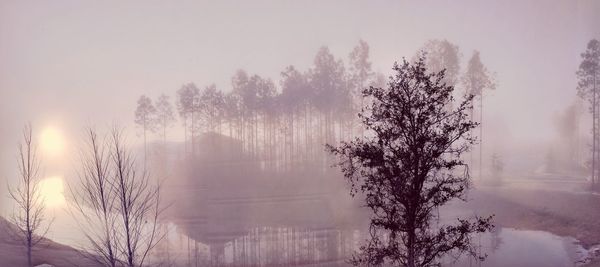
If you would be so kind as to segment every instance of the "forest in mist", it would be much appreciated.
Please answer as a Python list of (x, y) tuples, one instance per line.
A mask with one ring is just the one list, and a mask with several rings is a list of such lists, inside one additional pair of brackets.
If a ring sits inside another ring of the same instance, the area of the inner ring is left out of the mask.
[(135, 1), (122, 3), (0, 1), (0, 198), (0, 266), (105, 266), (109, 267), (180, 266), (242, 266), (565, 267), (600, 267), (600, 66), (600, 4), (592, 0), (512, 1), (479, 2), (337, 1), (312, 2), (263, 0), (240, 2)]

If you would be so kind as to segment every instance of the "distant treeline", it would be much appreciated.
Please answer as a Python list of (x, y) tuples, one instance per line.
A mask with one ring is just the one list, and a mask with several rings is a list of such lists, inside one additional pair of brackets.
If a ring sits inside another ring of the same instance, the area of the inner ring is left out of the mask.
[[(335, 57), (327, 47), (321, 47), (315, 56), (312, 66), (307, 70), (300, 70), (293, 66), (288, 66), (282, 71), (278, 83), (268, 78), (238, 70), (231, 79), (231, 90), (222, 91), (213, 84), (202, 88), (193, 83), (184, 84), (175, 93), (175, 106), (185, 133), (185, 150), (187, 155), (194, 155), (204, 148), (198, 146), (198, 139), (202, 133), (213, 132), (239, 140), (241, 152), (258, 161), (264, 162), (264, 166), (279, 169), (288, 169), (294, 161), (323, 161), (326, 156), (323, 144), (336, 142), (364, 134), (357, 114), (368, 100), (363, 98), (361, 91), (369, 86), (382, 87), (386, 85), (387, 80), (384, 74), (373, 72), (369, 55), (369, 45), (361, 39), (347, 57), (347, 61)], [(139, 99), (136, 114), (136, 124), (142, 128), (145, 136), (147, 131), (152, 131), (166, 140), (167, 130), (175, 124), (175, 115), (168, 96), (162, 95), (154, 102), (143, 94)], [(426, 53), (428, 70), (436, 72), (445, 70), (444, 83), (454, 86), (458, 83), (460, 74), (460, 53), (457, 46), (445, 40), (433, 40), (426, 43), (418, 53)], [(479, 53), (475, 52), (473, 57), (479, 62)], [(469, 78), (468, 69), (462, 80)], [(465, 82), (465, 91), (471, 87)], [(475, 90), (469, 90), (476, 94)]]

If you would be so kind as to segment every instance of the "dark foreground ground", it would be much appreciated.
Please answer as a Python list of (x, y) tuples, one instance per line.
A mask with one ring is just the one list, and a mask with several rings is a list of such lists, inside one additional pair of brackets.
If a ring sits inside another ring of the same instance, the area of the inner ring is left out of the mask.
[[(66, 267), (77, 266), (86, 267), (99, 266), (89, 261), (78, 251), (70, 247), (48, 240), (44, 240), (39, 243), (32, 254), (33, 262), (34, 266), (45, 263), (54, 266)], [(26, 251), (20, 242), (14, 238), (14, 234), (11, 234), (14, 230), (10, 224), (0, 216), (0, 267), (14, 267), (27, 266), (26, 255)]]

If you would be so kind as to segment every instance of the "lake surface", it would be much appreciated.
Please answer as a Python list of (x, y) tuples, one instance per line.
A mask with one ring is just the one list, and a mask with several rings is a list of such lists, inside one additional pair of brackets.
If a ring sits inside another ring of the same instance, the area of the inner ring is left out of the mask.
[(476, 238), (476, 242), (480, 244), (482, 251), (488, 255), (485, 261), (480, 263), (473, 260), (463, 259), (457, 263), (448, 265), (455, 267), (473, 266), (494, 267), (503, 267), (507, 266), (516, 267), (570, 267), (577, 266), (576, 262), (584, 256), (587, 252), (572, 238), (560, 237), (547, 232), (539, 231), (518, 230), (507, 228), (500, 228), (493, 233), (482, 235), (481, 238)]
[[(570, 267), (579, 266), (575, 264), (587, 254), (586, 250), (577, 244), (577, 240), (570, 238), (557, 236), (547, 232), (539, 231), (518, 230), (509, 228), (499, 228), (492, 233), (488, 233), (481, 235), (474, 239), (476, 243), (488, 256), (484, 262), (480, 262), (470, 259), (465, 258), (460, 261), (453, 264), (444, 264), (444, 266), (451, 267), (529, 267)], [(330, 266), (349, 266), (341, 261), (318, 262), (299, 264), (293, 264), (291, 265)], [(227, 247), (225, 253), (225, 264), (232, 264), (231, 247)], [(185, 249), (185, 245), (181, 247), (181, 236), (178, 237), (172, 236), (171, 237), (179, 240), (179, 246), (174, 244), (173, 248)], [(261, 266), (287, 266), (291, 264), (268, 264), (267, 262), (259, 264)], [(264, 250), (268, 248), (269, 237), (265, 237), (263, 245)], [(203, 245), (199, 244), (198, 250), (207, 252), (210, 250)], [(187, 256), (181, 250), (177, 253), (181, 259)], [(279, 250), (273, 254), (285, 254), (290, 253), (285, 251)]]
[[(578, 244), (576, 239), (557, 236), (547, 232), (539, 231), (520, 230), (508, 228), (499, 228), (492, 233), (487, 233), (474, 238), (475, 242), (481, 250), (489, 256), (482, 263), (464, 257), (456, 263), (447, 262), (444, 266), (453, 267), (504, 267), (508, 266), (515, 267), (576, 267), (576, 263), (588, 253)], [(195, 247), (186, 236), (171, 223), (168, 238), (169, 242), (170, 258), (182, 260), (185, 264), (189, 257), (206, 258), (210, 248), (198, 242)], [(54, 240), (72, 246), (79, 247), (85, 242), (75, 223), (63, 211), (53, 211), (59, 214), (54, 214), (56, 219), (49, 237)], [(226, 244), (224, 250), (224, 260), (226, 264), (231, 261), (231, 255), (232, 251), (231, 244)], [(266, 236), (262, 239), (262, 245), (266, 249), (272, 237)], [(273, 254), (288, 253), (280, 249), (271, 253)], [(198, 251), (195, 257), (190, 250)], [(358, 233), (355, 241), (362, 239)], [(264, 267), (269, 264), (260, 264)], [(346, 264), (335, 264), (341, 266)], [(203, 260), (198, 259), (201, 263)]]

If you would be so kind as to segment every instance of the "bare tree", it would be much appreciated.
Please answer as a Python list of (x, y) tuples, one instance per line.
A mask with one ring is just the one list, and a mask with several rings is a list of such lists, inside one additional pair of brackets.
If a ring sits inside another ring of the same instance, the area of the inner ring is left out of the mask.
[(123, 260), (129, 267), (143, 266), (150, 252), (164, 236), (160, 233), (158, 225), (160, 212), (160, 184), (153, 185), (147, 171), (139, 172), (134, 157), (126, 146), (122, 131), (113, 129), (110, 140), (111, 152), (110, 158), (113, 172), (113, 186), (116, 196), (114, 210), (118, 216), (117, 241), (117, 246), (120, 254), (125, 256)]
[(90, 244), (87, 250), (93, 259), (102, 265), (111, 267), (124, 265), (130, 267), (137, 267), (146, 266), (149, 254), (163, 238), (164, 234), (159, 226), (160, 204), (160, 184), (153, 184), (146, 171), (139, 171), (135, 158), (127, 147), (122, 131), (114, 129), (106, 142), (99, 142), (95, 131), (89, 130), (87, 152), (83, 153), (79, 184), (71, 188), (71, 193), (75, 202), (73, 214), (78, 221)]
[(87, 140), (85, 148), (81, 152), (81, 166), (79, 172), (79, 183), (73, 187), (69, 186), (70, 191), (73, 201), (71, 212), (89, 243), (90, 247), (81, 249), (85, 252), (83, 255), (104, 266), (115, 267), (118, 262), (118, 250), (116, 236), (117, 218), (115, 213), (113, 212), (116, 204), (116, 199), (112, 176), (110, 169), (109, 152), (106, 143), (98, 139), (96, 132), (92, 129), (87, 130)]
[(364, 193), (366, 205), (372, 212), (370, 223), (370, 238), (351, 262), (361, 266), (386, 265), (416, 267), (428, 267), (439, 266), (442, 257), (451, 253), (468, 253), (473, 256), (480, 256), (471, 242), (471, 234), (485, 232), (491, 228), (490, 218), (478, 218), (474, 221), (459, 219), (455, 225), (435, 226), (431, 224), (439, 219), (436, 210), (453, 199), (464, 199), (470, 178), (461, 157), (475, 141), (468, 133), (478, 124), (471, 121), (466, 113), (472, 106), (473, 95), (466, 96), (463, 101), (455, 101), (452, 95), (454, 88), (443, 83), (444, 71), (433, 74), (426, 73), (425, 59), (422, 55), (415, 64), (411, 64), (406, 61), (394, 67), (395, 75), (391, 77), (387, 88), (371, 87), (363, 91), (363, 96), (374, 99), (359, 115), (367, 130), (366, 136), (357, 138), (351, 142), (342, 142), (338, 147), (328, 146), (329, 151), (338, 157), (341, 170), (352, 186), (351, 194)]
[(45, 206), (43, 198), (41, 195), (39, 184), (40, 180), (40, 161), (37, 154), (37, 148), (32, 139), (32, 125), (26, 125), (23, 131), (23, 142), (19, 144), (18, 148), (19, 154), (18, 160), (19, 180), (17, 187), (8, 187), (10, 196), (16, 203), (16, 207), (12, 214), (11, 221), (18, 229), (19, 239), (21, 239), (27, 251), (27, 258), (28, 266), (32, 267), (32, 249), (43, 240), (50, 226), (50, 222), (44, 227), (45, 215)]

